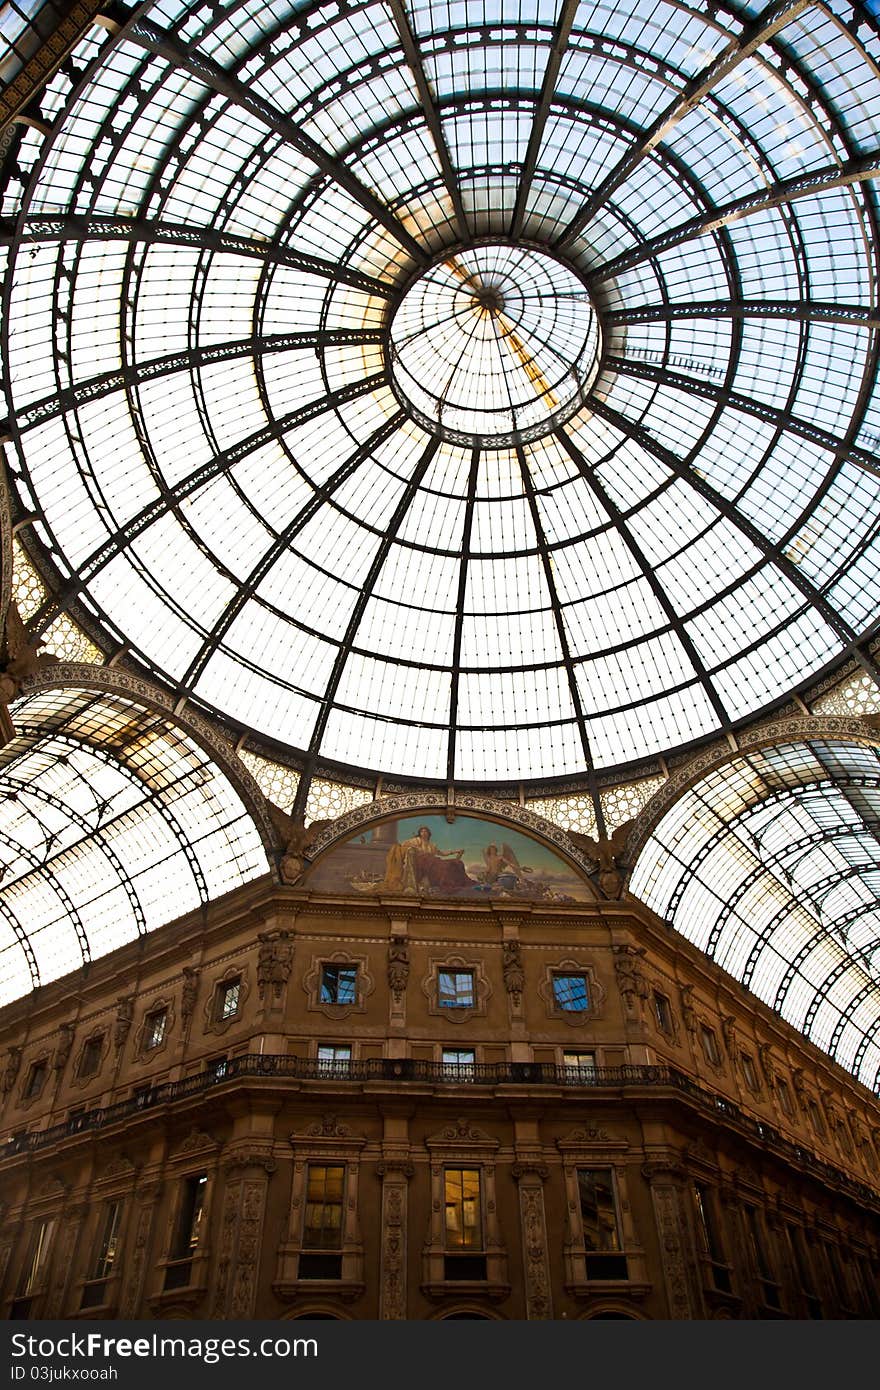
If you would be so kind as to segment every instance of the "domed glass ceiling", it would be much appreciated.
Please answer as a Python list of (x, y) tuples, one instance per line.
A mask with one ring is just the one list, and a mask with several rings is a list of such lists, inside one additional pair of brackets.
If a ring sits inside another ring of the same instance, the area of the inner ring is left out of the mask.
[(34, 176), (23, 190), (9, 184), (4, 348), (13, 481), (67, 602), (78, 601), (109, 649), (121, 646), (183, 696), (312, 757), (411, 776), (475, 781), (589, 774), (731, 728), (855, 650), (876, 622), (878, 497), (877, 175), (880, 170), (880, 38), (870, 13), (844, 3), (701, 6), (642, 0), (600, 3), (196, 2), (144, 4), (113, 40), (97, 29), (79, 50), (82, 80), (46, 140), (29, 130), (17, 158)]

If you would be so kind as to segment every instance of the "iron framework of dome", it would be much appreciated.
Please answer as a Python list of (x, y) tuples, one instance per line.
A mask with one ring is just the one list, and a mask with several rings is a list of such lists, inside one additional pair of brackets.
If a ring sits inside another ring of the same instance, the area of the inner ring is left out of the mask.
[(694, 782), (660, 820), (634, 867), (631, 890), (727, 971), (871, 1089), (880, 1091), (880, 748), (819, 738), (739, 753)]
[(871, 670), (878, 572), (877, 205), (873, 180), (880, 170), (880, 37), (869, 11), (842, 2), (703, 7), (658, 3), (196, 3), (165, 0), (139, 7), (111, 40), (93, 29), (41, 103), (52, 130), (24, 129), (5, 196), (4, 344), (11, 474), (33, 560), (107, 654), (121, 649), (175, 692), (306, 759), (430, 780), (498, 783), (593, 775), (731, 729), (848, 658)]

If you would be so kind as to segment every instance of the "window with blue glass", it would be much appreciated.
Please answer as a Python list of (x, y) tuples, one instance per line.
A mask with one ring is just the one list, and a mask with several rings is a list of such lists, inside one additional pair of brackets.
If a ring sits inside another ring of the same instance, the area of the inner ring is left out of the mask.
[(456, 1008), (475, 1006), (474, 972), (469, 970), (454, 970), (440, 969), (438, 976), (438, 1002), (441, 1007)]
[(320, 1002), (328, 1004), (355, 1004), (357, 996), (357, 965), (341, 965), (327, 963), (321, 968)]
[(574, 1012), (585, 1012), (589, 1006), (589, 1001), (586, 975), (582, 973), (573, 974), (563, 973), (553, 974), (552, 981), (554, 1003), (557, 1009)]

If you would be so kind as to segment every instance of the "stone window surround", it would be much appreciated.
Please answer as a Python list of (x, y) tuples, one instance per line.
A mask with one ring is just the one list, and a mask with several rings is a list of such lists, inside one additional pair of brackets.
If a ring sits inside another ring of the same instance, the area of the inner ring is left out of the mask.
[[(91, 1028), (84, 1036), (77, 1051), (70, 1084), (82, 1088), (99, 1079), (111, 1047), (111, 1038), (109, 1026)], [(95, 1040), (100, 1040), (101, 1049), (97, 1067), (87, 1075), (81, 1075), (80, 1070), (87, 1046)]]
[[(211, 1268), (211, 1250), (208, 1241), (219, 1166), (220, 1144), (209, 1135), (194, 1128), (167, 1160), (164, 1177), (167, 1197), (164, 1228), (159, 1227), (154, 1268), (156, 1281), (150, 1303), (155, 1316), (163, 1317), (165, 1307), (174, 1306), (195, 1308), (206, 1295)], [(186, 1180), (204, 1174), (207, 1178), (204, 1195), (199, 1241), (191, 1257), (190, 1284), (171, 1290), (164, 1290), (165, 1271), (168, 1266), (182, 1263), (171, 1254), (180, 1216)]]
[[(144, 1010), (134, 1038), (134, 1060), (140, 1063), (154, 1059), (166, 1050), (170, 1036), (176, 1021), (173, 999), (165, 995), (151, 1000)], [(149, 1020), (163, 1010), (166, 1016), (165, 1027), (162, 1040), (152, 1048), (145, 1047)]]
[[(498, 1302), (509, 1295), (508, 1258), (497, 1214), (496, 1185), (496, 1162), (500, 1142), (462, 1118), (424, 1141), (430, 1157), (431, 1189), (431, 1207), (428, 1229), (422, 1251), (422, 1290), (431, 1300), (453, 1295), (459, 1298), (478, 1293)], [(479, 1169), (484, 1239), (482, 1252), (486, 1259), (486, 1280), (445, 1280), (446, 1241), (444, 1176), (447, 1168)]]
[[(237, 961), (227, 966), (222, 973), (213, 977), (204, 1004), (204, 1033), (222, 1034), (242, 1021), (245, 1006), (250, 990), (247, 961)], [(220, 989), (240, 979), (240, 989), (237, 1008), (235, 1013), (224, 1019), (217, 1018), (217, 1009)]]
[[(45, 1093), (52, 1068), (52, 1049), (43, 1048), (30, 1058), (27, 1064), (23, 1069), (24, 1074), (22, 1079), (18, 1101), (18, 1109), (25, 1110), (37, 1103)], [(28, 1094), (28, 1087), (33, 1070), (41, 1063), (45, 1063), (45, 1071), (39, 1086), (32, 1094)]]
[[(367, 1143), (366, 1138), (352, 1134), (348, 1126), (337, 1121), (335, 1116), (328, 1115), (302, 1131), (289, 1134), (289, 1140), (293, 1153), (293, 1175), (286, 1237), (279, 1245), (273, 1290), (283, 1300), (290, 1301), (305, 1294), (320, 1296), (335, 1295), (349, 1302), (364, 1292), (364, 1249), (358, 1214), (358, 1188), (362, 1152)], [(344, 1166), (342, 1239), (339, 1251), (341, 1258), (341, 1278), (299, 1280), (299, 1262), (303, 1247), (308, 1171), (310, 1163)]]
[[(302, 987), (307, 997), (306, 1010), (312, 1012), (319, 1012), (329, 1019), (339, 1022), (353, 1013), (365, 1013), (367, 1009), (367, 1000), (375, 988), (375, 981), (369, 969), (369, 957), (340, 950), (332, 953), (325, 952), (313, 954), (308, 968), (302, 979)], [(322, 1002), (320, 996), (322, 972), (325, 965), (353, 966), (356, 970), (356, 999), (350, 1003), (336, 1003)]]
[[(429, 1014), (457, 1024), (465, 1023), (476, 1017), (484, 1017), (487, 1012), (487, 1005), (493, 991), (487, 975), (484, 958), (467, 958), (455, 953), (429, 957), (429, 971), (420, 984), (427, 1001), (427, 1009)], [(439, 1004), (439, 971), (447, 970), (468, 971), (473, 974), (475, 1003), (471, 1006), (453, 1007)]]
[[(574, 959), (569, 957), (558, 961), (546, 962), (544, 968), (544, 976), (538, 988), (539, 994), (544, 1001), (548, 1017), (566, 1022), (569, 1026), (580, 1027), (601, 1019), (603, 1014), (606, 992), (599, 982), (592, 962)], [(588, 1007), (583, 1011), (567, 1010), (560, 1007), (556, 1000), (554, 990), (554, 977), (561, 974), (578, 974), (586, 977)]]
[[(644, 1298), (651, 1286), (648, 1279), (644, 1248), (639, 1242), (634, 1225), (627, 1184), (627, 1159), (629, 1146), (626, 1140), (612, 1138), (601, 1128), (584, 1128), (555, 1141), (562, 1157), (564, 1185), (568, 1212), (567, 1230), (564, 1246), (565, 1290), (579, 1299), (618, 1292), (625, 1297)], [(578, 1168), (611, 1169), (621, 1242), (620, 1254), (626, 1257), (628, 1276), (626, 1280), (599, 1280), (587, 1278), (584, 1238), (580, 1212), (580, 1199), (577, 1175)]]

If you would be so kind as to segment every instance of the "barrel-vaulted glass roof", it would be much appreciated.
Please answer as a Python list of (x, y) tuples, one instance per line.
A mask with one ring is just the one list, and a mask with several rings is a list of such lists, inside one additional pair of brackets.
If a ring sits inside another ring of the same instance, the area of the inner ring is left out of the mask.
[(0, 752), (0, 1004), (59, 977), (270, 870), (259, 833), (232, 783), (191, 737), (165, 719), (117, 695), (67, 687), (31, 694), (14, 707), (16, 735)]
[(630, 883), (631, 890), (816, 1044), (873, 1090), (880, 1090), (880, 749), (847, 742), (814, 741), (768, 748), (733, 758), (702, 778), (665, 813), (637, 860)]
[(37, 518), (24, 539), (107, 651), (121, 647), (169, 688), (311, 758), (411, 776), (476, 782), (591, 774), (731, 729), (854, 653), (876, 625), (880, 509), (876, 177), (880, 171), (880, 36), (870, 11), (842, 0), (710, 5), (668, 0), (162, 0), (140, 6), (115, 38), (97, 29), (80, 45), (76, 89), (51, 92), (52, 131), (23, 133), (5, 193), (4, 357), (11, 475), (21, 509)]

